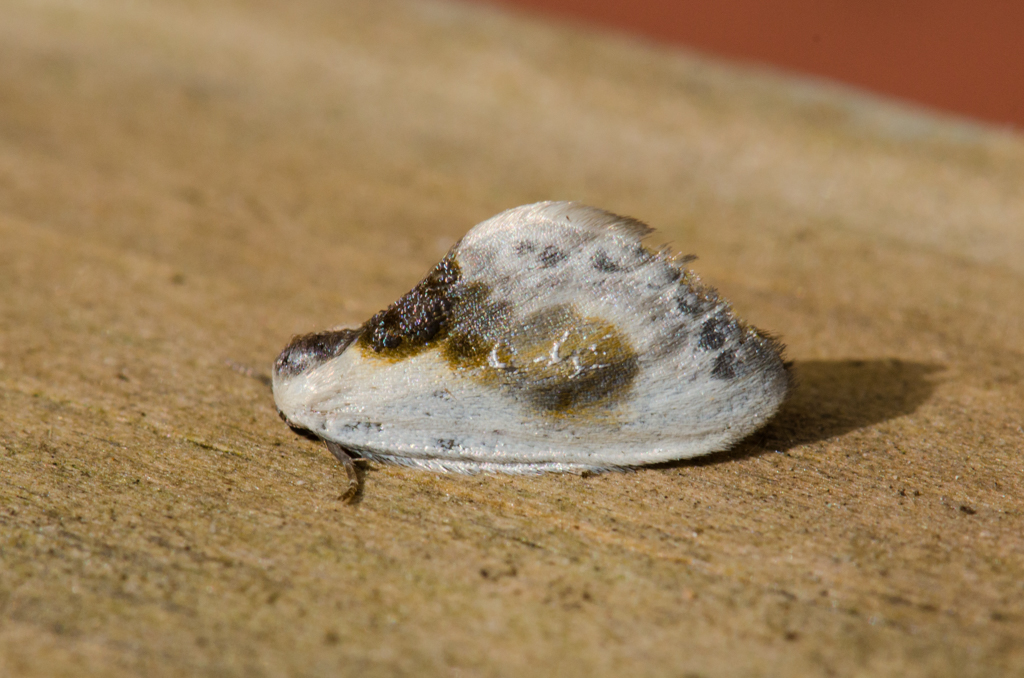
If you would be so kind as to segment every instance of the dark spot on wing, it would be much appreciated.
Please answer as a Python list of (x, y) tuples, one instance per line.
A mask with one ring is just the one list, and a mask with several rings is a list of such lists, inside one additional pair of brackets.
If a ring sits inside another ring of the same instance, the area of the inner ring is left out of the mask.
[(698, 346), (701, 350), (710, 351), (719, 350), (726, 342), (727, 320), (718, 316), (714, 316), (705, 321), (701, 328), (698, 342)]
[(603, 248), (599, 248), (591, 258), (591, 264), (594, 269), (604, 273), (613, 273), (633, 270), (650, 262), (657, 258), (646, 249), (640, 242), (629, 248), (620, 248), (618, 252), (613, 255)]
[(719, 299), (715, 289), (702, 284), (693, 272), (683, 269), (681, 273), (681, 278), (676, 297), (676, 304), (681, 313), (691, 316), (698, 316), (713, 308)]
[(494, 341), (503, 332), (509, 332), (508, 305), (490, 301), (491, 288), (481, 283), (464, 283), (457, 263), (450, 254), (414, 289), (366, 323), (359, 343), (367, 357), (397, 361), (416, 355), (429, 348), (437, 348), (453, 367), (477, 367), (485, 363)]
[(639, 371), (639, 363), (635, 356), (629, 356), (613, 363), (597, 366), (573, 378), (565, 378), (551, 377), (539, 380), (524, 391), (530, 402), (537, 408), (556, 415), (579, 414), (589, 406), (607, 402), (612, 403), (617, 395), (628, 390)]
[(274, 365), (274, 375), (293, 376), (302, 373), (338, 356), (354, 341), (358, 338), (361, 330), (342, 329), (304, 335), (295, 337), (278, 356)]
[[(651, 277), (647, 284), (648, 289), (659, 290), (677, 283), (682, 274), (680, 270), (674, 267), (667, 265), (661, 265)], [(679, 299), (677, 296), (676, 301), (679, 306)]]
[(456, 441), (453, 439), (437, 439), (436, 444), (440, 450), (445, 450), (450, 451), (456, 447)]
[(715, 363), (711, 372), (711, 376), (716, 379), (727, 380), (735, 378), (736, 374), (736, 356), (734, 350), (728, 350), (720, 353), (716, 358)]
[(523, 256), (536, 250), (536, 244), (531, 241), (527, 241), (523, 240), (516, 243), (513, 249), (516, 255)]
[(603, 249), (599, 249), (592, 257), (591, 262), (594, 269), (604, 273), (622, 272), (624, 268), (610, 258), (607, 252)]
[(554, 245), (547, 245), (538, 256), (538, 260), (542, 268), (552, 268), (567, 259), (568, 255)]
[[(573, 417), (611, 410), (631, 388), (640, 370), (639, 359), (626, 337), (612, 324), (598, 317), (583, 317), (569, 305), (556, 305), (522, 319), (507, 302), (494, 302), (490, 286), (462, 281), (455, 259), (447, 257), (423, 282), (389, 308), (374, 316), (364, 327), (359, 343), (365, 357), (397, 361), (434, 348), (456, 374), (461, 374), (492, 387), (546, 416)], [(559, 261), (567, 257), (556, 248), (547, 248), (548, 261)], [(452, 397), (438, 387), (433, 397)]]
[(693, 317), (701, 315), (711, 308), (715, 302), (715, 298), (709, 298), (707, 294), (707, 290), (703, 288), (696, 288), (687, 284), (685, 277), (678, 289), (676, 300), (677, 307), (682, 314)]
[(626, 338), (615, 326), (599, 318), (582, 317), (570, 306), (555, 306), (528, 317), (506, 343), (499, 344), (495, 356), (504, 366), (490, 371), (491, 376), (513, 396), (522, 398), (545, 415), (580, 416), (601, 404), (614, 405), (629, 390), (639, 372), (639, 360)]
[(676, 297), (676, 301), (678, 310), (685, 315), (692, 316), (699, 314), (701, 309), (698, 302), (696, 295), (689, 293), (683, 293)]
[(445, 325), (452, 307), (452, 290), (461, 278), (461, 271), (453, 256), (449, 254), (416, 287), (385, 310), (376, 314), (365, 324), (360, 343), (378, 354), (386, 353), (388, 357), (403, 358), (418, 352), (441, 332)]
[(546, 415), (566, 416), (586, 414), (591, 406), (615, 403), (631, 386), (639, 372), (639, 359), (624, 337), (612, 324), (597, 318), (584, 318), (569, 306), (554, 306), (511, 324), (513, 316), (507, 307), (492, 303), (479, 294), (474, 301), (457, 307), (461, 310), (473, 309), (472, 314), (454, 313), (453, 323), (441, 345), (442, 355), (455, 371), (466, 371), (476, 379), (501, 390), (514, 399), (524, 401)]
[(376, 432), (381, 432), (383, 429), (383, 424), (376, 422), (356, 422), (343, 425), (342, 429), (353, 432), (367, 433)]

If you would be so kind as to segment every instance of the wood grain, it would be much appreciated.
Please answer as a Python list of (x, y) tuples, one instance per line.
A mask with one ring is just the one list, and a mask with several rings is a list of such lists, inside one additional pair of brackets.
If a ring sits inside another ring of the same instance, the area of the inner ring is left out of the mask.
[[(0, 16), (0, 675), (394, 675), (981, 676), (1018, 674), (1024, 666), (1024, 355), (1024, 144), (1019, 136), (918, 115), (886, 102), (602, 36), (534, 23), (478, 7), (433, 2), (9, 0)], [(542, 199), (577, 199), (645, 220), (678, 250), (701, 255), (695, 266), (752, 323), (782, 335), (800, 381), (792, 399), (767, 430), (726, 455), (626, 474), (526, 478), (443, 476), (372, 466), (359, 504), (341, 503), (346, 474), (328, 453), (284, 427), (259, 376), (293, 334), (364, 320), (409, 289), (471, 225), (505, 208)]]

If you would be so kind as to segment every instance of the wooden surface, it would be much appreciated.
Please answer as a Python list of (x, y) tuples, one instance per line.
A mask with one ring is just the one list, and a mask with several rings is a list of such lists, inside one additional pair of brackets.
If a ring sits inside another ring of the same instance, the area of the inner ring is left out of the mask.
[[(981, 676), (1024, 674), (1024, 145), (1022, 138), (925, 117), (888, 104), (613, 39), (509, 18), (491, 9), (430, 2), (245, 2), (8, 0), (0, 15), (0, 676), (142, 675)], [(228, 361), (263, 373), (292, 334), (363, 320), (410, 288), (471, 225), (507, 207), (542, 199), (578, 199), (649, 221), (676, 249), (701, 255), (695, 268), (751, 322), (783, 336), (800, 383), (775, 423), (736, 450), (696, 462), (604, 476), (460, 477), (373, 466), (360, 504), (339, 503), (345, 473), (321, 447), (294, 435), (278, 420), (266, 385), (227, 366)]]

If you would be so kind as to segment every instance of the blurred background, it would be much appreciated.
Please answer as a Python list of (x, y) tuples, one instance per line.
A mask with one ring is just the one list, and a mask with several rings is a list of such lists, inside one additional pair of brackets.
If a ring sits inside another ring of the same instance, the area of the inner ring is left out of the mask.
[(480, 0), (634, 34), (736, 60), (761, 63), (839, 81), (946, 112), (1024, 130), (1024, 3), (1019, 0), (826, 0), (631, 0)]

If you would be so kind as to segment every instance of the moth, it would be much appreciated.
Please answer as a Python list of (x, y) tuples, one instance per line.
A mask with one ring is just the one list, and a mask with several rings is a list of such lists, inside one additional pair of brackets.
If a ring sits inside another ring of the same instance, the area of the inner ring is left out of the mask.
[(358, 327), (345, 327), (294, 337), (274, 362), (272, 384), (278, 412), (291, 427), (320, 438), (349, 471), (349, 497), (359, 488), (353, 457), (443, 472), (500, 472), (517, 474), (602, 471), (689, 458), (725, 449), (761, 426), (780, 408), (791, 382), (778, 340), (734, 317), (729, 304), (684, 266), (691, 258), (676, 258), (666, 248), (652, 252), (640, 241), (653, 230), (639, 221), (574, 202), (543, 202), (511, 209), (473, 227), (411, 291)]

